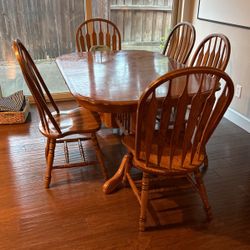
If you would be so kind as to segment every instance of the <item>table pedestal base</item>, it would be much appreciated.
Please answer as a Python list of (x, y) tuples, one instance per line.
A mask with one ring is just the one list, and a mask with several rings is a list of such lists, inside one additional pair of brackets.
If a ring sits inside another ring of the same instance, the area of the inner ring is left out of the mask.
[(118, 170), (117, 171), (114, 176), (104, 183), (103, 187), (103, 191), (105, 194), (109, 194), (111, 193), (120, 186), (122, 185), (123, 186), (125, 170), (126, 166), (130, 156), (129, 155), (125, 155), (123, 158)]

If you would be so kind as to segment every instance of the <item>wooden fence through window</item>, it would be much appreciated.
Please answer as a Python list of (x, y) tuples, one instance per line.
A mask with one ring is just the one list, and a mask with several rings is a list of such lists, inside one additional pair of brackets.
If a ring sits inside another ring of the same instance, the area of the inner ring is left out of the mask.
[[(0, 0), (0, 36), (1, 40), (0, 53), (0, 61), (6, 61), (15, 60), (11, 48), (11, 41), (19, 37), (27, 47), (34, 59), (39, 59), (54, 58), (62, 54), (75, 51), (75, 34), (77, 26), (85, 19), (84, 12), (85, 0), (23, 0), (19, 1), (13, 0)], [(173, 0), (92, 0), (93, 17), (100, 16), (111, 20), (116, 23), (121, 32), (123, 43), (130, 44), (149, 44), (160, 43), (161, 37), (166, 37), (171, 24), (172, 8), (172, 4)]]
[(173, 0), (111, 0), (110, 9), (110, 17), (117, 25), (122, 34), (123, 41), (127, 44), (149, 44), (160, 43), (161, 39), (166, 37), (168, 33), (171, 26), (172, 8), (172, 4)]
[(84, 0), (23, 0), (19, 1), (15, 0), (0, 0), (0, 35), (1, 39), (0, 54), (0, 60), (15, 60), (11, 50), (11, 43), (13, 39), (19, 38), (24, 43), (34, 59), (40, 59), (53, 58), (61, 54), (66, 53), (71, 51), (75, 51), (75, 33), (78, 26), (84, 19), (84, 7), (85, 5)]

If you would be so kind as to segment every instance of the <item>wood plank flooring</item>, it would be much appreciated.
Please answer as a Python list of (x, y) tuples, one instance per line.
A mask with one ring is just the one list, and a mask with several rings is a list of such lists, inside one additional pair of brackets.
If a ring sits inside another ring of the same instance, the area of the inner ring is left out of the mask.
[[(154, 214), (149, 221), (149, 229), (143, 233), (138, 233), (139, 206), (130, 188), (124, 188), (113, 194), (109, 195), (103, 194), (102, 189), (103, 180), (98, 166), (60, 170), (54, 170), (51, 187), (48, 191), (43, 187), (43, 177), (45, 168), (44, 147), (44, 139), (37, 129), (38, 117), (34, 106), (31, 111), (31, 115), (25, 124), (17, 125), (0, 125), (0, 132), (1, 169), (0, 180), (0, 249), (250, 249), (250, 135), (224, 118), (208, 144), (209, 167), (204, 174), (204, 178), (214, 218), (210, 223), (205, 222), (205, 214), (198, 196), (192, 189), (171, 189), (167, 192), (161, 192), (153, 194), (150, 201)], [(99, 134), (99, 140), (105, 155), (110, 176), (115, 173), (125, 149), (120, 144), (118, 135), (104, 128)], [(74, 103), (69, 102), (59, 104), (64, 108), (70, 108)], [(161, 226), (154, 226), (154, 216), (160, 221)], [(58, 152), (60, 158), (60, 148)]]

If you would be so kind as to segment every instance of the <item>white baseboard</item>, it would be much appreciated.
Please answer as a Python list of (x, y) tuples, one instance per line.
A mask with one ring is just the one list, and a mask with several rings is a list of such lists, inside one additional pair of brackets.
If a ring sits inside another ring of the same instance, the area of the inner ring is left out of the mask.
[(224, 116), (226, 118), (237, 125), (238, 126), (245, 130), (249, 133), (250, 133), (250, 119), (249, 119), (238, 112), (230, 108), (229, 107)]

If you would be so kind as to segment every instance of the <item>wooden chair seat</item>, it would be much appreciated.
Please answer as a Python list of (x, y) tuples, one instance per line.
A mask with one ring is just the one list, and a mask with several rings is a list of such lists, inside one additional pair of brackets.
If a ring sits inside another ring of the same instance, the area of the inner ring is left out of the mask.
[(52, 115), (60, 128), (61, 132), (59, 134), (50, 120), (48, 124), (50, 132), (49, 135), (47, 132), (44, 128), (40, 122), (39, 128), (42, 134), (45, 136), (52, 138), (62, 138), (71, 135), (79, 133), (79, 134), (86, 133), (93, 133), (99, 130), (101, 125), (100, 118), (98, 114), (90, 111), (81, 107), (79, 107), (74, 109), (66, 111), (60, 111), (60, 113), (53, 112)]
[[(191, 163), (191, 152), (189, 151), (186, 156), (184, 161), (182, 164), (182, 148), (181, 142), (183, 141), (183, 137), (180, 140), (179, 146), (175, 149), (175, 151), (173, 158), (174, 159), (170, 159), (170, 152), (171, 148), (167, 143), (163, 151), (160, 164), (157, 163), (158, 143), (157, 144), (158, 138), (156, 134), (152, 143), (151, 148), (149, 159), (149, 163), (145, 169), (146, 161), (146, 146), (145, 142), (142, 142), (142, 147), (139, 154), (138, 158), (133, 157), (133, 161), (132, 164), (145, 171), (152, 174), (171, 175), (181, 175), (193, 172), (196, 169), (202, 165), (204, 160), (204, 154), (199, 154), (201, 155), (196, 154), (194, 158), (193, 158)], [(136, 150), (135, 145), (136, 145), (135, 140), (135, 135), (130, 135), (123, 137), (122, 142), (127, 149), (134, 155)]]

